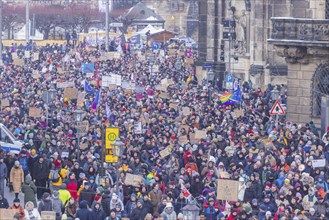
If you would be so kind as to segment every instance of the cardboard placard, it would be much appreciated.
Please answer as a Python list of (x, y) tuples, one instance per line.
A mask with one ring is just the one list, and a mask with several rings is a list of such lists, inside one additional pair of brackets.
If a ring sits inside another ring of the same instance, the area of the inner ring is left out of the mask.
[(84, 150), (88, 148), (88, 143), (87, 142), (85, 143), (80, 143), (80, 150)]
[(32, 61), (38, 61), (39, 59), (39, 53), (33, 53)]
[(134, 133), (137, 134), (142, 134), (142, 123), (140, 122), (135, 122), (134, 125)]
[(233, 118), (233, 119), (237, 119), (238, 118), (244, 116), (244, 110), (242, 109), (235, 109), (237, 110), (233, 110), (235, 111), (231, 113), (231, 114)]
[(74, 81), (68, 81), (66, 82), (57, 82), (57, 88), (65, 88), (74, 87), (75, 85)]
[(18, 58), (14, 59), (13, 58), (14, 65), (21, 66), (25, 64), (24, 60), (22, 60)]
[(187, 125), (182, 125), (178, 128), (180, 129), (178, 130), (185, 129), (186, 132), (190, 131), (189, 130), (189, 126)]
[(8, 99), (4, 99), (2, 100), (1, 101), (1, 108), (7, 107), (10, 106), (10, 103)]
[(217, 199), (222, 200), (224, 200), (228, 202), (231, 201), (238, 201), (239, 182), (238, 181), (223, 179), (218, 179), (217, 188)]
[(30, 107), (29, 110), (29, 117), (31, 117), (36, 118), (41, 117), (41, 111), (42, 113), (41, 109), (34, 107)]
[(56, 220), (56, 212), (52, 211), (42, 211), (41, 214), (41, 219), (44, 220)]
[(165, 99), (169, 99), (169, 94), (165, 92), (161, 92), (159, 95), (160, 98)]
[(41, 77), (41, 73), (40, 75), (37, 71), (37, 73), (33, 73), (32, 76), (32, 78), (37, 79), (39, 79)]
[(24, 53), (24, 57), (28, 59), (30, 58), (30, 51), (25, 51)]
[(61, 154), (61, 158), (69, 158), (69, 152), (62, 152)]
[(312, 160), (312, 167), (314, 168), (321, 167), (325, 167), (326, 165), (326, 159), (315, 159), (317, 160)]
[(177, 105), (172, 103), (170, 103), (169, 106), (169, 108), (173, 108), (173, 109), (177, 110)]
[(162, 83), (161, 85), (157, 85), (155, 89), (157, 90), (166, 92), (167, 90), (168, 85), (164, 85)]
[(14, 209), (5, 209), (1, 208), (0, 211), (1, 220), (13, 220), (16, 213), (18, 213), (18, 210)]
[(85, 92), (78, 92), (77, 104), (80, 106), (82, 106), (85, 100), (85, 94), (86, 96)]
[(188, 107), (183, 107), (182, 111), (184, 116), (190, 115), (191, 111), (190, 113), (190, 108)]
[(178, 143), (181, 145), (184, 145), (188, 143), (189, 141), (186, 135), (184, 136), (179, 137)]
[(195, 133), (195, 138), (198, 139), (205, 139), (207, 136), (207, 131), (201, 130), (197, 130)]
[(170, 155), (172, 150), (172, 148), (173, 147), (170, 146), (166, 147), (163, 151), (162, 149), (159, 153), (161, 158), (164, 158)]
[(77, 128), (80, 134), (84, 134), (88, 132), (89, 128), (89, 122), (87, 121), (80, 121), (82, 122), (77, 122), (76, 128)]
[(74, 88), (65, 88), (64, 91), (64, 98), (75, 99), (77, 99), (78, 95), (78, 89)]
[(196, 140), (195, 137), (195, 133), (190, 133), (189, 135), (190, 139), (190, 143), (193, 144), (194, 144)]
[(138, 175), (134, 175), (129, 173), (127, 173), (125, 179), (124, 183), (126, 184), (124, 185), (129, 185), (133, 186), (138, 187), (141, 185), (142, 181), (142, 177)]
[(108, 86), (109, 90), (116, 90), (117, 89), (117, 85), (113, 84), (109, 84)]

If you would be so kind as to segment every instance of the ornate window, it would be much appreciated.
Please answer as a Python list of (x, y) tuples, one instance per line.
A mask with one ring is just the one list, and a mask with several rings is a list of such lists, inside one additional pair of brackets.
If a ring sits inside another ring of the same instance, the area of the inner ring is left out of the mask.
[(324, 96), (329, 96), (329, 64), (325, 64), (327, 65), (321, 64), (317, 69), (313, 77), (312, 90), (312, 116), (317, 117), (321, 116), (321, 97)]

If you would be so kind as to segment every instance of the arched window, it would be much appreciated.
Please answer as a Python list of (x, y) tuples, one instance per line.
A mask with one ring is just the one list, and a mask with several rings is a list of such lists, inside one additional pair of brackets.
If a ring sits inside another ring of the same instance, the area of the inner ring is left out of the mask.
[(312, 116), (317, 117), (321, 116), (321, 97), (324, 96), (329, 96), (329, 65), (327, 64), (321, 64), (316, 70), (314, 76), (313, 75), (312, 92)]

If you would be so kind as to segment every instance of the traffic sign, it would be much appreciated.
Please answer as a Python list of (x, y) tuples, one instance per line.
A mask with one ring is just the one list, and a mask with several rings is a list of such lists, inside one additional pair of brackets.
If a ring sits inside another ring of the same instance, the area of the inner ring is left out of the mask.
[(274, 105), (272, 107), (270, 111), (270, 115), (284, 115), (285, 113), (285, 112), (283, 108), (279, 102), (280, 101), (276, 101)]
[(106, 149), (108, 149), (112, 148), (111, 144), (115, 142), (119, 135), (119, 128), (106, 128), (106, 137), (105, 141)]
[(229, 74), (226, 75), (226, 82), (233, 82), (233, 75), (229, 73)]

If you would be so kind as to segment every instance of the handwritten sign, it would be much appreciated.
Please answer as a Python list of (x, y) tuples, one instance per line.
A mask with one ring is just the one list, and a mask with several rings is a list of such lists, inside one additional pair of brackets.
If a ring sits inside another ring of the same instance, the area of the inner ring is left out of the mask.
[(161, 92), (159, 95), (160, 98), (165, 99), (169, 99), (169, 94), (165, 92)]
[(25, 58), (29, 59), (30, 57), (30, 51), (25, 51), (24, 54)]
[(41, 214), (41, 219), (44, 220), (56, 220), (56, 212), (52, 211), (42, 211)]
[(233, 110), (235, 111), (231, 113), (231, 114), (233, 118), (233, 119), (237, 119), (238, 118), (244, 116), (244, 110), (242, 109), (235, 109), (237, 110)]
[(84, 134), (87, 133), (88, 129), (89, 131), (89, 122), (87, 121), (83, 121), (81, 122), (77, 122), (76, 128), (77, 128), (80, 134)]
[(4, 99), (2, 100), (1, 101), (1, 108), (7, 107), (10, 106), (10, 103), (8, 99)]
[(74, 81), (68, 81), (66, 82), (57, 82), (57, 88), (63, 88), (74, 87), (75, 85)]
[(167, 91), (167, 87), (169, 86), (165, 85), (161, 84), (162, 85), (157, 85), (155, 89), (157, 90), (166, 92)]
[(0, 211), (1, 220), (13, 220), (16, 213), (18, 213), (18, 211), (14, 209), (5, 209), (1, 208)]
[(135, 122), (134, 125), (134, 133), (137, 134), (142, 134), (142, 123), (140, 122)]
[(77, 99), (78, 95), (78, 89), (74, 88), (65, 88), (64, 91), (64, 98), (75, 99)]
[(38, 61), (39, 59), (39, 53), (33, 53), (32, 61)]
[(62, 152), (61, 154), (61, 158), (69, 158), (69, 152)]
[(31, 117), (36, 118), (41, 117), (41, 109), (34, 107), (30, 107), (29, 110), (29, 117)]
[(186, 116), (190, 114), (190, 108), (188, 107), (183, 107), (182, 111), (183, 109), (183, 115)]
[(217, 199), (221, 200), (230, 201), (238, 201), (238, 197), (239, 183), (238, 181), (223, 179), (218, 179), (217, 188)]
[(312, 160), (312, 167), (314, 168), (321, 167), (325, 167), (326, 165), (326, 160), (324, 159), (318, 159), (316, 160)]
[(142, 177), (138, 175), (134, 175), (129, 173), (127, 173), (125, 179), (124, 183), (126, 184), (124, 185), (129, 185), (133, 186), (138, 187), (141, 185), (142, 181)]
[(21, 66), (25, 64), (24, 62), (25, 61), (17, 58), (15, 59), (13, 59), (14, 65)]
[(169, 108), (173, 108), (173, 109), (177, 110), (177, 105), (172, 103), (170, 103), (169, 106)]
[(205, 139), (207, 136), (206, 132), (207, 134), (207, 131), (201, 130), (197, 130), (195, 133), (195, 138), (198, 139)]
[(189, 141), (186, 135), (184, 136), (179, 137), (178, 143), (181, 145), (184, 145), (188, 143)]
[(85, 100), (85, 94), (86, 96), (85, 92), (78, 92), (77, 104), (80, 106), (82, 106)]
[(159, 153), (161, 158), (164, 158), (170, 155), (172, 150), (172, 148), (173, 147), (170, 146), (166, 147), (163, 151), (162, 149)]

